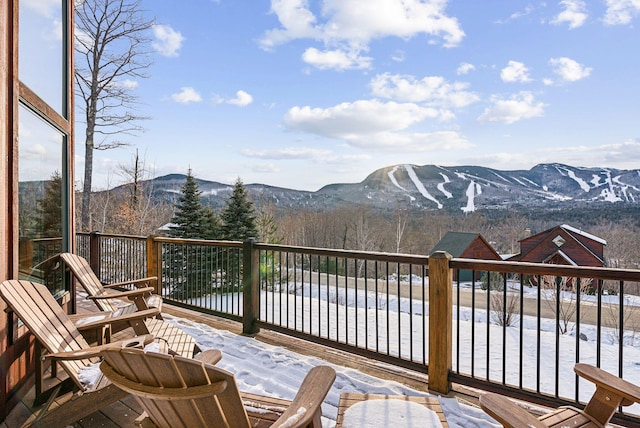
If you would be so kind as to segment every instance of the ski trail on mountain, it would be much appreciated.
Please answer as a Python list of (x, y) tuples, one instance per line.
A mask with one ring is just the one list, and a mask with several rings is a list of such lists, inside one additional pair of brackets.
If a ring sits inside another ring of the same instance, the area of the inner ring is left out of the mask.
[(448, 183), (450, 183), (450, 181), (449, 177), (445, 174), (441, 172), (440, 173), (440, 174), (443, 178), (444, 182), (440, 183), (437, 184), (437, 188), (449, 199), (453, 198), (453, 194), (445, 189), (444, 185)]
[(405, 168), (410, 178), (418, 190), (425, 198), (434, 202), (437, 204), (438, 209), (442, 209), (443, 205), (434, 197), (429, 193), (417, 176), (412, 166), (410, 165), (404, 165)]
[(397, 164), (396, 166), (394, 166), (392, 170), (387, 173), (387, 174), (389, 178), (396, 187), (406, 192), (407, 190), (402, 186), (399, 183), (395, 177), (395, 173), (399, 167)]

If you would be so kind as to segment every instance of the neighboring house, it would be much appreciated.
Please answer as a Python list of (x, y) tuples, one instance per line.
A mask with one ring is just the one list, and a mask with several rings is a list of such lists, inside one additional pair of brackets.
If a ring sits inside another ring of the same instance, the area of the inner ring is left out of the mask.
[(520, 253), (510, 257), (508, 261), (543, 263), (579, 266), (600, 267), (605, 266), (604, 252), (605, 240), (565, 224), (528, 237), (520, 241)]
[[(453, 232), (449, 231), (445, 235), (434, 247), (429, 254), (432, 254), (437, 251), (445, 251), (455, 258), (462, 258), (486, 260), (503, 260), (497, 252), (479, 233)], [(459, 270), (459, 281), (472, 281), (472, 271), (468, 270)], [(458, 280), (457, 271), (454, 271), (454, 281)], [(480, 279), (481, 272), (476, 272), (476, 280)]]

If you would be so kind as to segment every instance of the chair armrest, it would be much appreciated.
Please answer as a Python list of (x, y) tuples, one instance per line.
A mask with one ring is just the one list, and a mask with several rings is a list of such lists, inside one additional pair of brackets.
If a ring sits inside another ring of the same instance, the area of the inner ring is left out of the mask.
[(196, 355), (193, 359), (209, 364), (214, 365), (222, 359), (222, 354), (220, 350), (214, 349), (208, 349)]
[(133, 285), (139, 288), (144, 285), (148, 283), (157, 283), (157, 276), (153, 276), (149, 277), (132, 280), (115, 283), (102, 286), (105, 288), (122, 287), (129, 285)]
[(112, 312), (99, 312), (90, 314), (82, 317), (74, 316), (73, 320), (76, 327), (80, 331), (99, 328), (117, 322), (128, 322), (156, 317), (161, 312), (156, 308), (151, 308), (149, 309), (121, 315), (116, 315)]
[(299, 426), (303, 427), (309, 425), (312, 421), (320, 419), (321, 413), (321, 406), (325, 398), (332, 386), (335, 380), (336, 374), (334, 369), (328, 366), (320, 366), (312, 368), (303, 381), (296, 395), (291, 404), (287, 409), (274, 423), (271, 427), (274, 428), (286, 426)]
[(154, 288), (150, 287), (146, 287), (144, 288), (140, 288), (114, 293), (107, 293), (99, 295), (86, 296), (87, 299), (97, 300), (104, 299), (119, 299), (127, 297), (129, 298), (133, 297), (134, 298), (154, 291)]
[(154, 340), (154, 336), (150, 334), (147, 334), (128, 339), (101, 345), (93, 346), (89, 348), (75, 351), (67, 351), (47, 354), (42, 357), (43, 359), (58, 360), (78, 360), (91, 358), (100, 356), (101, 351), (108, 348), (119, 347), (143, 347)]
[(493, 393), (487, 393), (480, 396), (480, 405), (482, 409), (500, 423), (506, 428), (519, 428), (523, 427), (534, 428), (547, 428), (547, 426), (532, 415), (523, 408), (519, 406), (507, 398)]
[(627, 406), (637, 402), (640, 403), (640, 387), (599, 368), (588, 364), (580, 363), (574, 365), (574, 371), (581, 377), (594, 383), (596, 387), (611, 391), (623, 397), (622, 405)]

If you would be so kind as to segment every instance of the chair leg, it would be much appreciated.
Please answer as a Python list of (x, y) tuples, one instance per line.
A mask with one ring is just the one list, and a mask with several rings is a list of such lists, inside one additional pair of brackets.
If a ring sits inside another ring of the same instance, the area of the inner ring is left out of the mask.
[(61, 427), (71, 425), (78, 420), (95, 412), (127, 396), (129, 394), (113, 385), (112, 383), (100, 389), (92, 392), (84, 393), (75, 393), (71, 399), (52, 409), (45, 409), (44, 414), (38, 416), (31, 425), (36, 428)]
[(623, 400), (623, 397), (605, 388), (598, 386), (595, 392), (583, 412), (603, 425), (606, 425), (610, 420)]

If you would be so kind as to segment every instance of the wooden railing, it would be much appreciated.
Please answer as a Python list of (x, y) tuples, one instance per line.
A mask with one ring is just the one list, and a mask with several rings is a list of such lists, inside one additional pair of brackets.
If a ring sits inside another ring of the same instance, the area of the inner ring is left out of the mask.
[[(456, 259), (443, 252), (427, 256), (351, 251), (263, 244), (250, 240), (243, 242), (190, 240), (93, 234), (78, 239), (80, 253), (91, 260), (92, 265), (104, 281), (150, 275), (159, 276), (157, 292), (168, 302), (242, 322), (244, 334), (253, 334), (264, 328), (429, 374), (429, 390), (445, 394), (450, 392), (452, 382), (508, 395), (544, 405), (581, 405), (591, 393), (590, 387), (571, 374), (575, 362), (587, 362), (602, 367), (633, 382), (640, 383), (640, 307), (638, 302), (640, 271), (616, 269)], [(640, 425), (640, 410), (632, 406), (616, 416), (618, 422)], [(455, 271), (473, 271), (469, 282), (453, 281)]]

